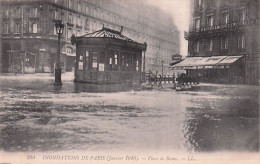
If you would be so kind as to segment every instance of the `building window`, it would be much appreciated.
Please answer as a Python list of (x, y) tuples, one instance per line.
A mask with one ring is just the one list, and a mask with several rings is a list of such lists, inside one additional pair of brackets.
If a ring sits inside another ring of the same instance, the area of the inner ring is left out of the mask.
[(77, 28), (76, 32), (76, 36), (80, 36), (81, 34), (81, 29), (79, 29)]
[(32, 27), (32, 31), (33, 33), (37, 33), (38, 32), (38, 28), (37, 23), (33, 23)]
[(136, 71), (139, 71), (139, 61), (137, 59), (136, 64)]
[(200, 43), (201, 42), (197, 41), (195, 43), (195, 52), (199, 53), (197, 52), (199, 52)]
[(239, 37), (238, 35), (238, 49), (245, 49), (245, 36), (244, 35), (240, 35)]
[(200, 29), (200, 18), (196, 18), (194, 21), (194, 27), (196, 31), (199, 31)]
[(58, 11), (56, 10), (55, 9), (53, 18), (56, 20), (58, 20)]
[(56, 28), (54, 24), (53, 33), (55, 35), (57, 35), (56, 30)]
[(96, 72), (98, 65), (98, 52), (93, 52), (92, 65), (92, 70), (95, 70)]
[(21, 22), (17, 22), (16, 24), (15, 22), (15, 33), (21, 33), (22, 29), (21, 31), (22, 26)]
[(239, 21), (240, 22), (245, 22), (246, 18), (246, 10), (244, 7), (243, 9), (239, 9), (238, 13)]
[(115, 65), (119, 64), (118, 63), (118, 55), (116, 53), (114, 56)]
[(69, 27), (67, 30), (67, 38), (70, 39), (71, 39), (72, 33), (73, 35), (72, 28)]
[(30, 16), (33, 17), (38, 17), (38, 9), (34, 7), (31, 7), (30, 10)]
[(206, 17), (206, 21), (207, 27), (212, 27), (214, 24), (214, 15), (210, 15)]
[(37, 33), (38, 31), (38, 27), (36, 22), (30, 21), (29, 24), (29, 33)]
[(77, 25), (80, 26), (81, 26), (81, 19), (79, 15), (77, 18)]
[(4, 24), (4, 30), (3, 28), (4, 32), (3, 30), (4, 34), (9, 34), (9, 24), (10, 23), (6, 22)]
[(207, 6), (210, 7), (215, 7), (215, 0), (207, 0)]
[(96, 12), (97, 12), (95, 8), (93, 11), (93, 16), (96, 17)]
[(89, 51), (86, 51), (86, 52), (85, 56), (86, 54), (85, 61), (85, 66), (84, 66), (87, 71), (89, 68)]
[(113, 64), (113, 60), (111, 56), (109, 59), (109, 64), (112, 65)]
[(81, 3), (79, 1), (77, 4), (77, 9), (80, 13), (81, 11)]
[(72, 54), (73, 53), (73, 49), (69, 47), (67, 47), (66, 50), (67, 53)]
[(72, 8), (72, 4), (71, 0), (68, 0), (68, 7), (71, 8)]
[(222, 24), (228, 24), (229, 22), (229, 12), (226, 12), (222, 13)]
[(85, 22), (85, 28), (88, 29), (89, 29), (89, 24), (90, 24), (88, 19), (86, 19)]
[(87, 5), (86, 5), (85, 9), (85, 13), (88, 14), (89, 14), (89, 9)]
[(212, 39), (208, 40), (208, 41), (206, 45), (206, 51), (212, 51), (213, 49), (213, 39)]
[(197, 9), (201, 8), (201, 3), (202, 5), (201, 1), (203, 0), (197, 0), (195, 1), (196, 7)]
[(14, 16), (19, 18), (21, 15), (21, 8), (19, 6), (15, 9), (14, 14)]
[(227, 50), (228, 48), (228, 38), (225, 38), (224, 41), (224, 49)]
[(10, 11), (9, 7), (8, 9), (7, 7), (4, 12), (4, 16), (7, 17), (9, 17)]
[(121, 65), (124, 66), (125, 64), (125, 60), (124, 55), (122, 55), (121, 60)]
[(83, 70), (83, 60), (84, 58), (82, 54), (79, 56), (78, 66), (78, 70)]
[(221, 50), (227, 50), (228, 48), (228, 39), (226, 36), (225, 38), (221, 38)]
[(244, 49), (246, 45), (245, 35), (242, 35), (241, 40), (241, 48)]
[(68, 22), (72, 24), (73, 24), (73, 18), (72, 14), (69, 14), (68, 17)]

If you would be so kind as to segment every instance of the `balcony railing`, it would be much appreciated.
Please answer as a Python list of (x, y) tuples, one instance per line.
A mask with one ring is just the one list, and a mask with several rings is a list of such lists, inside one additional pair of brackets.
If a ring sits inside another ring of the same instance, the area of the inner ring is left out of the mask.
[[(19, 38), (34, 39), (44, 39), (57, 40), (57, 35), (48, 35), (40, 33), (11, 33), (9, 34), (2, 34), (2, 38), (5, 39)], [(63, 36), (62, 38), (64, 38)]]
[(259, 19), (251, 19), (253, 20), (249, 20), (241, 22), (236, 22), (227, 24), (211, 26), (209, 27), (202, 27), (198, 30), (193, 30), (188, 33), (184, 33), (184, 38), (188, 40), (189, 39), (195, 37), (201, 37), (203, 35), (213, 34), (216, 33), (227, 32), (231, 31), (238, 30), (238, 31), (244, 29), (240, 27), (251, 26), (259, 26)]
[(226, 29), (236, 27), (243, 26), (247, 23), (245, 21), (243, 22), (229, 23), (230, 24), (217, 25), (208, 27), (204, 27), (200, 28), (201, 33), (202, 32), (205, 31), (209, 31), (221, 29)]

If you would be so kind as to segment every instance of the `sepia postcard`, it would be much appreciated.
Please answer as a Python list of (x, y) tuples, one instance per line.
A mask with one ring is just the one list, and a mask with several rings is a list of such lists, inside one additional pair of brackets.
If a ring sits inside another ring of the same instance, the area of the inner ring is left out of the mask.
[(259, 145), (260, 136), (259, 119), (259, 99), (260, 17), (260, 0), (0, 0), (0, 164), (112, 164), (116, 163), (143, 164), (234, 164), (260, 164)]

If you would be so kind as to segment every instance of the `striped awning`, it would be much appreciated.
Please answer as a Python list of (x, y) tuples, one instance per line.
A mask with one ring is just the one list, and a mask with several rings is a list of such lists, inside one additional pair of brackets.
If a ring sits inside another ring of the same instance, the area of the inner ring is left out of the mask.
[(230, 68), (230, 65), (238, 60), (244, 56), (213, 56), (209, 57), (189, 57), (178, 63), (170, 67), (173, 69), (187, 70), (188, 69), (221, 69)]
[(221, 66), (228, 65), (229, 65), (235, 62), (243, 56), (227, 56), (226, 58), (218, 63), (216, 64), (219, 65), (223, 65)]

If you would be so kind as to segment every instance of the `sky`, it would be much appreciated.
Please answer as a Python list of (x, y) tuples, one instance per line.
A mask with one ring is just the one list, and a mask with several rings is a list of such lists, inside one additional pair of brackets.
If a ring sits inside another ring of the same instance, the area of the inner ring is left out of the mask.
[(172, 16), (175, 24), (180, 33), (180, 41), (181, 45), (180, 50), (180, 55), (185, 56), (187, 56), (188, 50), (188, 41), (184, 39), (184, 31), (188, 31), (189, 25), (189, 20), (190, 4), (190, 0), (148, 0), (148, 2), (162, 9), (168, 13)]

